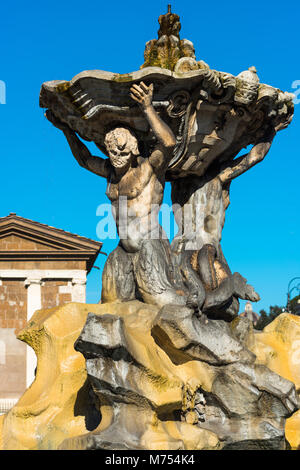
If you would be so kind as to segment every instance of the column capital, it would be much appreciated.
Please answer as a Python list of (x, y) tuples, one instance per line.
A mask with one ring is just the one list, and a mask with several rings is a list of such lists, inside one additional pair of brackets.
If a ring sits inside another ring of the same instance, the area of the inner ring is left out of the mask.
[(33, 284), (38, 285), (42, 285), (42, 279), (40, 278), (36, 278), (38, 277), (33, 278), (27, 277), (29, 278), (25, 279), (24, 283), (25, 287), (29, 287), (28, 286)]
[(73, 278), (72, 281), (72, 285), (86, 285), (86, 279), (80, 278)]

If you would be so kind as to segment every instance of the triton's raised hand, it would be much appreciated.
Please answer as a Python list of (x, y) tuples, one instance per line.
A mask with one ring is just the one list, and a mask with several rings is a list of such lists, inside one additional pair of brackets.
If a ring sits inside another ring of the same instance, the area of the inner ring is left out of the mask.
[(130, 89), (130, 95), (133, 100), (137, 102), (143, 107), (147, 107), (151, 105), (152, 105), (153, 93), (153, 83), (148, 86), (143, 82), (139, 82), (141, 83), (138, 85), (134, 84)]
[(286, 120), (287, 121), (281, 122), (280, 122), (276, 125), (274, 129), (276, 133), (279, 131), (284, 129), (288, 127), (291, 122), (293, 118), (293, 115), (289, 116)]
[[(163, 146), (165, 150), (170, 148), (172, 151), (176, 143), (175, 137), (172, 131), (167, 124), (163, 121), (155, 110), (152, 104), (153, 94), (153, 83), (148, 86), (143, 82), (141, 81), (139, 85), (135, 84), (130, 88), (130, 95), (132, 99), (138, 103), (142, 110), (150, 126), (156, 137), (158, 142)], [(169, 154), (164, 156), (163, 159), (167, 165), (172, 153), (169, 152)]]

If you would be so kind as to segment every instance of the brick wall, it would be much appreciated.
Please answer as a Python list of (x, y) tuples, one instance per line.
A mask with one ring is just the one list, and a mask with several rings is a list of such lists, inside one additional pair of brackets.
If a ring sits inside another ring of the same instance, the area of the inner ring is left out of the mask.
[(20, 269), (31, 270), (31, 269), (38, 270), (51, 270), (51, 269), (55, 270), (59, 269), (70, 270), (86, 270), (86, 261), (71, 261), (73, 260), (67, 261), (60, 260), (38, 261), (10, 261), (4, 260), (6, 261), (0, 261), (0, 270), (16, 269)]
[[(28, 270), (33, 269), (41, 270), (46, 269), (62, 269), (69, 270), (73, 269), (86, 270), (86, 261), (76, 260), (50, 260), (44, 261), (10, 261), (6, 260), (0, 261), (0, 269), (24, 269)], [(43, 244), (24, 239), (14, 235), (11, 235), (4, 238), (0, 238), (0, 251), (14, 251), (18, 250), (20, 251), (24, 250), (33, 251), (48, 251), (54, 249)]]
[(26, 345), (16, 338), (16, 334), (26, 325), (27, 319), (27, 292), (25, 288), (23, 280), (3, 280), (0, 284), (0, 344), (1, 348), (0, 367), (0, 378), (1, 382), (0, 389), (0, 398), (13, 398), (18, 397), (26, 390)]
[(26, 389), (26, 344), (16, 339), (14, 329), (9, 328), (1, 329), (0, 327), (0, 377), (1, 381), (0, 386), (0, 399), (17, 398), (23, 394)]
[[(0, 281), (0, 328), (16, 328), (16, 335), (27, 324), (27, 291), (22, 280), (5, 280)], [(72, 301), (71, 288), (65, 280), (48, 280), (43, 282), (41, 289), (41, 300), (42, 308), (52, 308)]]
[(69, 287), (67, 281), (63, 281), (55, 280), (57, 281), (48, 280), (44, 282), (42, 286), (41, 291), (42, 308), (52, 308), (72, 301), (71, 292), (67, 292), (71, 290), (71, 286)]
[(0, 251), (4, 251), (25, 250), (31, 251), (44, 250), (51, 250), (52, 248), (46, 245), (22, 238), (19, 237), (14, 235), (11, 235), (4, 238), (0, 239)]
[(11, 280), (5, 279), (0, 282), (0, 328), (16, 328), (16, 334), (24, 327), (27, 321), (27, 292), (23, 280)]

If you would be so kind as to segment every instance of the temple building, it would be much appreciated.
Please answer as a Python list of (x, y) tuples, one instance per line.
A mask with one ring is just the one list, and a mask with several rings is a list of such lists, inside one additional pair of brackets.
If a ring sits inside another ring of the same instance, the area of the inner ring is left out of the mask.
[(13, 406), (26, 389), (33, 382), (36, 363), (35, 352), (15, 337), (21, 329), (23, 329), (35, 311), (42, 308), (52, 308), (64, 303), (73, 302), (86, 303), (86, 283), (87, 275), (91, 270), (102, 247), (102, 243), (36, 222), (21, 217), (11, 212), (7, 217), (0, 218), (0, 379), (0, 414), (4, 413)]

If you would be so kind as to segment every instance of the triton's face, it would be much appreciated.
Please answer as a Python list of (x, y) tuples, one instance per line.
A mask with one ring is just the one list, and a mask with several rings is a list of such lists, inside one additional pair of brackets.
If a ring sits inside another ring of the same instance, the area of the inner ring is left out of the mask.
[(133, 155), (137, 155), (138, 151), (138, 146), (136, 137), (127, 129), (123, 128), (116, 128), (107, 134), (105, 140), (105, 144), (107, 149), (111, 164), (116, 168), (123, 168), (129, 165), (133, 157)]
[(127, 166), (130, 162), (132, 158), (132, 154), (131, 149), (125, 146), (125, 148), (117, 148), (119, 147), (112, 149), (108, 148), (108, 150), (110, 161), (113, 166), (117, 168), (122, 168)]

